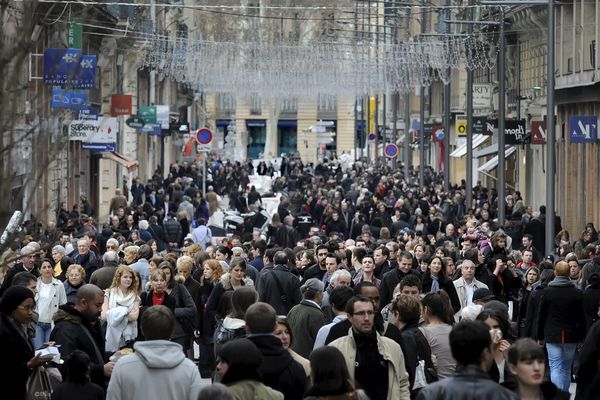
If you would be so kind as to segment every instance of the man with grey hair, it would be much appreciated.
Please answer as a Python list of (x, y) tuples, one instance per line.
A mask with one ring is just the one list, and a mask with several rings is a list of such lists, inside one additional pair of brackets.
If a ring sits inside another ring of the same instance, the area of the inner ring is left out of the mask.
[[(487, 285), (477, 280), (475, 276), (476, 267), (473, 261), (466, 259), (462, 261), (461, 270), (461, 277), (453, 282), (461, 305), (461, 309), (473, 303), (472, 298), (475, 290), (482, 288), (488, 289)], [(456, 319), (458, 319), (459, 314), (457, 311)]]
[(105, 290), (111, 286), (116, 270), (119, 265), (119, 257), (116, 251), (109, 250), (104, 254), (102, 258), (103, 262), (103, 267), (93, 272), (89, 282), (99, 287), (100, 289)]
[(294, 339), (291, 348), (297, 353), (307, 359), (313, 348), (319, 329), (326, 323), (325, 318), (321, 309), (321, 305), (323, 298), (324, 285), (322, 281), (316, 278), (310, 278), (300, 288), (303, 295), (303, 300), (291, 309), (287, 316), (287, 320), (290, 325)]
[(87, 238), (82, 238), (77, 241), (77, 250), (73, 256), (74, 263), (81, 265), (84, 269), (86, 273), (86, 279), (89, 279), (93, 273), (99, 266), (99, 261), (94, 253), (95, 252), (90, 251), (90, 244)]
[(12, 281), (15, 275), (20, 272), (28, 272), (32, 274), (37, 277), (40, 277), (39, 267), (35, 265), (36, 251), (33, 246), (27, 245), (20, 250), (18, 262), (13, 268), (9, 269), (0, 288), (0, 297), (4, 294), (5, 290), (12, 285)]
[(330, 299), (330, 295), (333, 289), (337, 287), (348, 286), (352, 283), (352, 279), (351, 275), (349, 271), (344, 269), (339, 269), (334, 272), (330, 279), (329, 285), (325, 291), (324, 290), (323, 300), (321, 304), (321, 308), (324, 315), (326, 323), (332, 322), (335, 316), (331, 304)]

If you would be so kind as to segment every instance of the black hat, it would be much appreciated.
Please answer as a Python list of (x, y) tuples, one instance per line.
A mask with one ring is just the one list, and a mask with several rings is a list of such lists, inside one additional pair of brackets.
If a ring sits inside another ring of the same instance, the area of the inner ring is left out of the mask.
[(485, 302), (492, 300), (496, 299), (495, 298), (494, 294), (487, 288), (479, 288), (474, 291), (472, 301), (474, 302), (478, 300), (482, 300)]
[(4, 293), (0, 302), (0, 312), (5, 314), (9, 314), (13, 312), (23, 301), (29, 298), (35, 299), (33, 292), (29, 289), (25, 287), (21, 286), (12, 286), (7, 289)]

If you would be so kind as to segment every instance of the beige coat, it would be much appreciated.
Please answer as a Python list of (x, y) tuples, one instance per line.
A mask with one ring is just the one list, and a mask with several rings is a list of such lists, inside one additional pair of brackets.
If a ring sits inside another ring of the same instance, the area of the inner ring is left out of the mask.
[[(377, 337), (378, 352), (388, 363), (388, 391), (387, 400), (410, 400), (409, 381), (404, 362), (404, 357), (400, 346), (393, 340), (376, 333)], [(352, 384), (355, 385), (355, 375), (356, 345), (353, 335), (352, 328), (350, 328), (348, 335), (331, 342), (330, 345), (339, 349), (343, 354), (347, 364)]]
[[(460, 300), (461, 310), (467, 305), (466, 283), (463, 277), (453, 281), (457, 294)], [(474, 278), (473, 281), (474, 291), (480, 288), (484, 288), (488, 289), (488, 286)], [(460, 315), (460, 311), (456, 314)]]

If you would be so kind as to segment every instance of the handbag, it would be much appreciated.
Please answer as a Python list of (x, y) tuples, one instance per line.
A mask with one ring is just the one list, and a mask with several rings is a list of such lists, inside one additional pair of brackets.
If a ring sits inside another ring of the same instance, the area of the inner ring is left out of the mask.
[(416, 364), (414, 382), (412, 389), (413, 390), (419, 389), (426, 386), (428, 382), (427, 381), (425, 374), (425, 361), (422, 359), (418, 359), (417, 366)]
[(62, 379), (61, 375), (57, 368), (47, 368), (43, 366), (38, 366), (30, 376), (27, 382), (26, 400), (47, 400), (51, 399), (52, 394), (55, 388), (61, 383)]

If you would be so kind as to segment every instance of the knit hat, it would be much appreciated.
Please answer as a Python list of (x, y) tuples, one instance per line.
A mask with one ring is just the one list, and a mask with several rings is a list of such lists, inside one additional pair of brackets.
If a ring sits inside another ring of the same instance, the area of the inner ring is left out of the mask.
[(474, 291), (472, 299), (473, 303), (477, 300), (482, 300), (485, 302), (495, 299), (494, 295), (489, 289), (485, 288), (479, 288)]
[(7, 289), (4, 293), (0, 302), (0, 312), (5, 314), (9, 314), (13, 312), (23, 301), (29, 298), (34, 299), (34, 295), (32, 291), (26, 287), (18, 286), (12, 286)]

